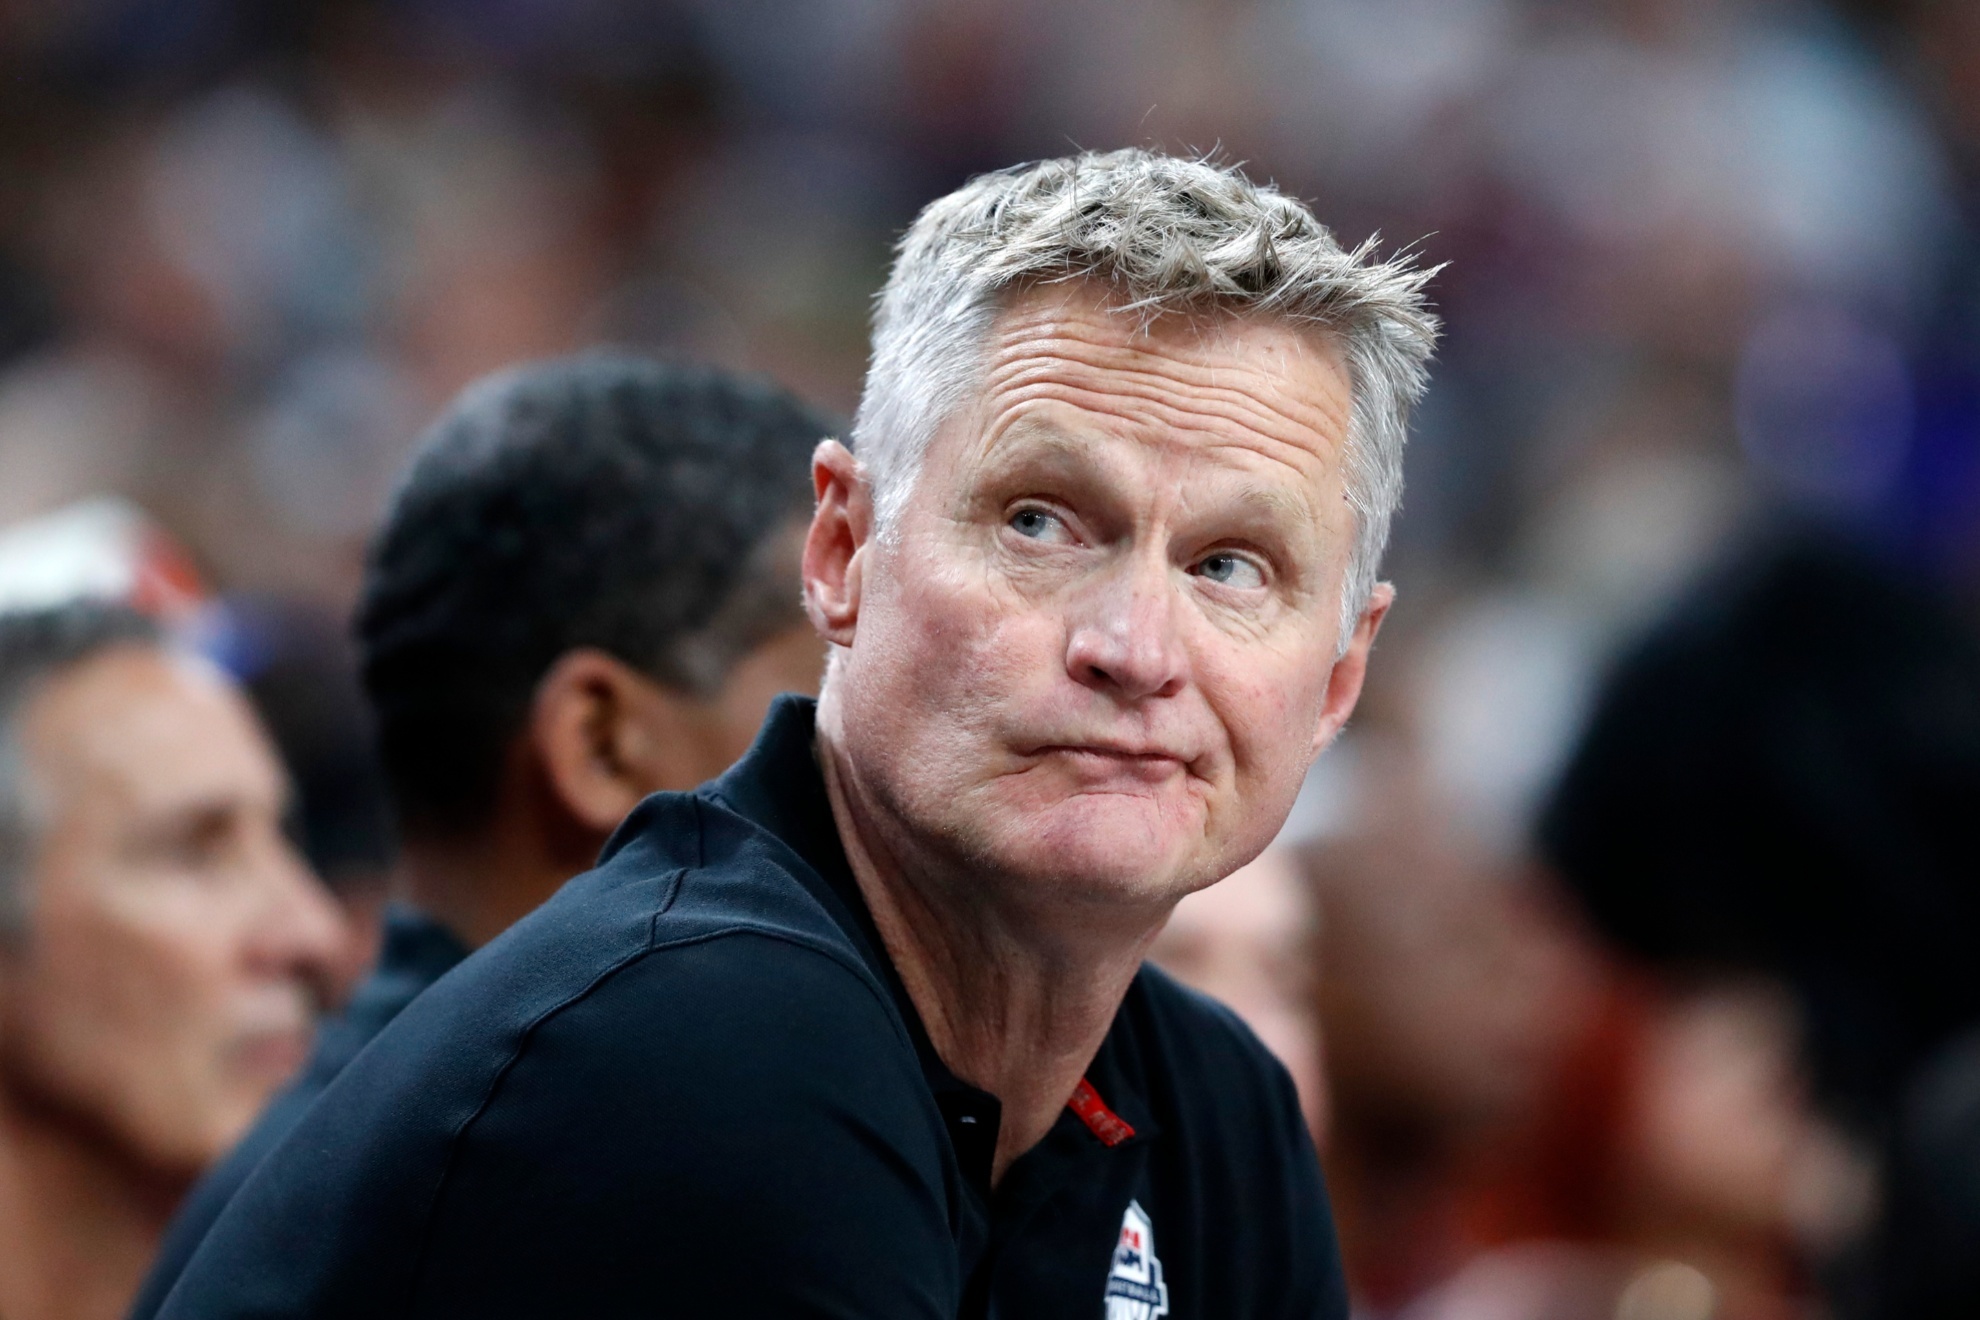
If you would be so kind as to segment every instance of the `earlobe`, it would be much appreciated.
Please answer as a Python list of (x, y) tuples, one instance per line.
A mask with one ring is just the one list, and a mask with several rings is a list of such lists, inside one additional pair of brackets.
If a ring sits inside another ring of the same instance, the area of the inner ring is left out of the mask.
[(1311, 752), (1317, 757), (1348, 722), (1361, 695), (1373, 642), (1395, 598), (1395, 590), (1391, 584), (1384, 582), (1376, 585), (1359, 619), (1347, 649), (1333, 664), (1323, 702), (1322, 716)]
[(804, 546), (802, 568), (806, 612), (822, 638), (838, 646), (851, 646), (858, 616), (864, 553), (871, 533), (872, 513), (870, 493), (864, 471), (847, 448), (837, 440), (824, 440), (815, 449), (812, 468), (817, 504)]

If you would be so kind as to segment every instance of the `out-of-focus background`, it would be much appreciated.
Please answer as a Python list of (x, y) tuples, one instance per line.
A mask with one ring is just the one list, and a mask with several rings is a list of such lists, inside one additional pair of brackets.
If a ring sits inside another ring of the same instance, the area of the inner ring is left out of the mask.
[[(184, 547), (174, 571), (218, 589), (211, 646), (256, 692), (303, 787), (305, 841), (320, 872), (355, 895), (378, 883), (390, 852), (343, 635), (368, 533), (421, 427), (459, 386), (490, 369), (603, 341), (769, 373), (827, 409), (850, 412), (863, 368), (867, 311), (894, 237), (921, 205), (978, 171), (1076, 148), (1138, 144), (1213, 152), (1307, 199), (1348, 243), (1373, 234), (1445, 267), (1432, 289), (1448, 331), (1413, 435), (1389, 575), (1400, 589), (1360, 717), (1309, 782), (1284, 841), (1318, 934), (1288, 955), (1327, 1075), (1308, 1082), (1360, 1306), (1367, 1315), (1659, 1318), (1861, 1313), (1913, 1084), (1979, 1011), (1971, 803), (1975, 676), (1966, 634), (1980, 601), (1980, 8), (1955, 0), (408, 0), (72, 0), (0, 8), (0, 531), (91, 497), (123, 496)], [(100, 503), (70, 514), (79, 537), (123, 516)]]

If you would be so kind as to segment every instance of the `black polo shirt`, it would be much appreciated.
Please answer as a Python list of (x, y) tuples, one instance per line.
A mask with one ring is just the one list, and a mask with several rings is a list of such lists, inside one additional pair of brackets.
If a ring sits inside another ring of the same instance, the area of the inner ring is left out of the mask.
[(1083, 1083), (1047, 1137), (989, 1187), (999, 1103), (944, 1068), (887, 958), (849, 871), (812, 752), (813, 704), (783, 697), (745, 760), (701, 791), (650, 797), (618, 833), (601, 864), (424, 993), (351, 1064), (231, 1202), (164, 1306), (166, 1320), (291, 1316), (1001, 1317), (1016, 1320), (1346, 1316), (1338, 1258), (1316, 1161), (1287, 1074), (1228, 1011), (1147, 968), (1137, 977)]

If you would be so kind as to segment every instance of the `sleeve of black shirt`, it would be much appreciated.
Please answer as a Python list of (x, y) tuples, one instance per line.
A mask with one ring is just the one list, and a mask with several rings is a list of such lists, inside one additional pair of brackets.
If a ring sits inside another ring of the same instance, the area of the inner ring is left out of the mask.
[(826, 952), (768, 935), (743, 932), (659, 952), (629, 964), (534, 1029), (486, 1104), (455, 1144), (421, 1253), (410, 1314), (431, 1316), (916, 1317), (953, 1317), (959, 1292), (953, 1231), (958, 1196), (940, 1122), (901, 1031), (873, 986)]

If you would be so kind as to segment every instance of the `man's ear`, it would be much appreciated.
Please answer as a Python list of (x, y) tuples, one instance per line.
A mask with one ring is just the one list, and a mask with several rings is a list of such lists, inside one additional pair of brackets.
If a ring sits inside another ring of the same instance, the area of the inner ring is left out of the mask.
[(1352, 714), (1363, 688), (1369, 657), (1375, 637), (1395, 598), (1393, 585), (1383, 582), (1376, 585), (1357, 623), (1347, 649), (1333, 665), (1323, 703), (1322, 715), (1312, 750), (1315, 757), (1333, 740)]
[(862, 467), (842, 443), (828, 438), (816, 447), (811, 464), (817, 503), (804, 546), (801, 568), (806, 611), (821, 638), (836, 645), (851, 646), (859, 612), (863, 562), (872, 527), (871, 493)]
[(645, 795), (656, 790), (692, 788), (700, 779), (701, 763), (691, 754), (697, 745), (690, 702), (602, 650), (579, 648), (561, 655), (537, 685), (528, 723), (530, 745), (559, 808), (575, 823), (596, 834), (610, 833)]

